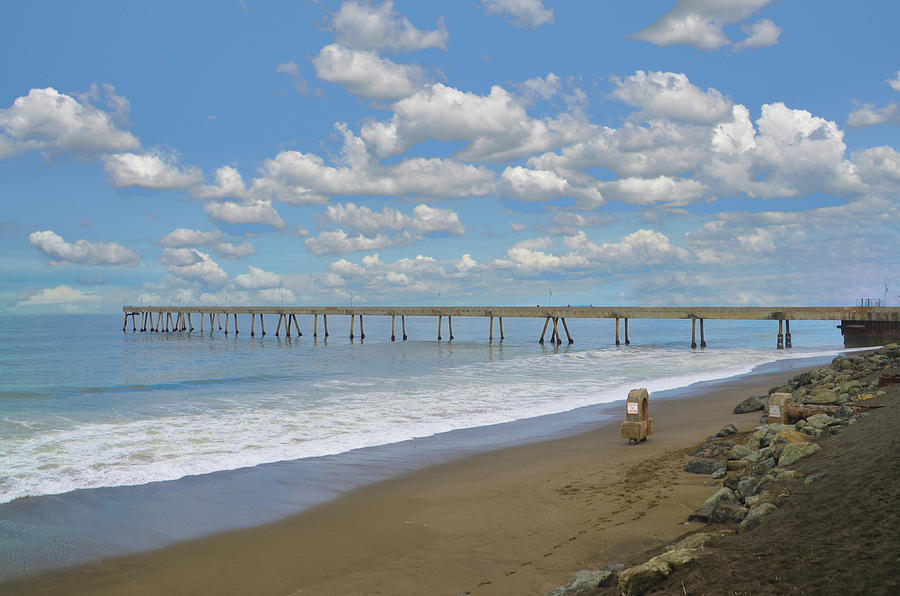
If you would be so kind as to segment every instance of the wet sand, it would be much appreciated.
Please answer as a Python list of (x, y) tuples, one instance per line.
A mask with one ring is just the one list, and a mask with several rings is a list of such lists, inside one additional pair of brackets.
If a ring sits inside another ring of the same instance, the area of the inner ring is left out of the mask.
[(786, 381), (797, 369), (707, 383), (689, 392), (689, 398), (650, 400), (656, 431), (647, 442), (631, 446), (619, 436), (618, 422), (602, 424), (585, 434), (479, 454), (357, 489), (333, 501), (275, 523), (213, 535), (149, 552), (116, 558), (0, 585), (0, 592), (15, 594), (463, 594), (538, 594), (565, 583), (576, 570), (626, 560), (700, 526), (684, 524), (688, 513), (714, 490), (703, 484), (709, 477), (682, 472), (688, 451), (698, 442), (730, 422), (745, 431), (757, 425), (761, 413), (734, 415), (731, 410), (740, 400)]

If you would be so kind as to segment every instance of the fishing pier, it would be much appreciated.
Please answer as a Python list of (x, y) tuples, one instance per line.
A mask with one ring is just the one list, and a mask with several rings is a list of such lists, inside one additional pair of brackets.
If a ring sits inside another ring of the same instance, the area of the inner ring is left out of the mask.
[[(504, 339), (503, 317), (543, 319), (543, 326), (538, 343), (544, 343), (549, 329), (551, 343), (560, 345), (563, 331), (569, 344), (574, 342), (566, 319), (615, 319), (615, 345), (630, 345), (629, 319), (670, 319), (691, 320), (691, 349), (706, 348), (704, 320), (764, 320), (778, 322), (776, 344), (777, 349), (791, 348), (790, 322), (800, 320), (839, 321), (846, 346), (873, 345), (900, 338), (900, 307), (605, 307), (585, 306), (547, 307), (493, 306), (435, 306), (403, 307), (375, 306), (368, 307), (312, 306), (124, 306), (123, 333), (131, 320), (132, 332), (168, 332), (189, 333), (195, 331), (192, 315), (199, 316), (199, 332), (204, 333), (204, 321), (208, 320), (209, 333), (217, 329), (229, 334), (229, 318), (233, 321), (231, 332), (239, 335), (238, 315), (250, 316), (250, 337), (256, 337), (256, 321), (258, 316), (260, 335), (266, 336), (264, 316), (277, 317), (275, 334), (290, 337), (293, 329), (297, 336), (302, 336), (300, 317), (312, 318), (312, 336), (319, 337), (319, 320), (321, 316), (324, 337), (329, 337), (328, 317), (349, 317), (349, 339), (355, 338), (355, 322), (358, 318), (360, 340), (365, 339), (364, 317), (391, 317), (391, 341), (407, 340), (406, 317), (430, 317), (437, 320), (437, 341), (443, 338), (443, 319), (447, 319), (448, 340), (453, 340), (453, 317), (478, 317), (488, 320), (487, 336), (489, 341), (494, 341), (494, 318), (498, 319), (500, 340)], [(400, 335), (396, 333), (396, 319), (400, 319)], [(861, 337), (870, 343), (859, 343)]]

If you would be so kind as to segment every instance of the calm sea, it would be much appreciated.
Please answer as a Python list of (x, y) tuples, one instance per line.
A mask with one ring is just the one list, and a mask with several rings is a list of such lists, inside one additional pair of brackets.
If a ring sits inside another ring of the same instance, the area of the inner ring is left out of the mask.
[(652, 392), (747, 372), (759, 364), (780, 359), (836, 353), (842, 346), (840, 333), (832, 322), (794, 322), (792, 350), (775, 350), (777, 323), (706, 321), (707, 350), (690, 350), (690, 322), (630, 320), (632, 346), (615, 348), (613, 321), (569, 320), (575, 344), (537, 344), (542, 320), (504, 319), (506, 340), (488, 343), (488, 320), (456, 318), (453, 340), (437, 342), (436, 319), (407, 318), (408, 341), (390, 342), (390, 318), (366, 318), (366, 340), (349, 341), (349, 317), (331, 317), (328, 340), (311, 338), (311, 321), (300, 320), (306, 335), (289, 339), (272, 336), (275, 318), (269, 320), (270, 336), (250, 338), (248, 317), (242, 317), (240, 335), (185, 333), (122, 333), (120, 316), (0, 317), (0, 504), (22, 497), (63, 493), (78, 489), (142, 484), (281, 461), (328, 455), (460, 429), (530, 418), (623, 399), (631, 387), (644, 386)]

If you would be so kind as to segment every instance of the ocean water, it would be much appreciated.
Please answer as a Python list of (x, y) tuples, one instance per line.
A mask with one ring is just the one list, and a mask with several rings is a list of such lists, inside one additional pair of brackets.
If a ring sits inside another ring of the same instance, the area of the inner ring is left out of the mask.
[(211, 333), (121, 333), (121, 315), (93, 316), (0, 317), (0, 504), (26, 497), (61, 494), (80, 489), (132, 486), (273, 463), (333, 455), (461, 429), (482, 427), (623, 400), (631, 388), (646, 387), (653, 392), (744, 373), (766, 362), (835, 354), (842, 349), (841, 337), (833, 322), (793, 322), (793, 349), (775, 350), (777, 322), (706, 321), (707, 349), (690, 350), (690, 321), (630, 320), (631, 346), (615, 347), (613, 321), (570, 319), (574, 345), (537, 344), (543, 320), (504, 319), (505, 339), (501, 343), (496, 320), (493, 343), (488, 342), (488, 320), (456, 318), (452, 343), (444, 321), (444, 341), (438, 342), (435, 318), (407, 318), (408, 341), (390, 342), (390, 318), (366, 318), (366, 340), (349, 341), (349, 317), (331, 317), (329, 339), (311, 337), (311, 321), (303, 316), (304, 337), (273, 337), (275, 318), (270, 316), (268, 337), (250, 337), (249, 316), (241, 317), (241, 334), (226, 336), (218, 329)]

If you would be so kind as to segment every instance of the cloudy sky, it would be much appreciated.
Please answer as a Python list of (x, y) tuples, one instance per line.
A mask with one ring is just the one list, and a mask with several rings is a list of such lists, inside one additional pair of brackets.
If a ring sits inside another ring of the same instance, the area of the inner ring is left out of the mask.
[(115, 312), (127, 303), (358, 304), (541, 304), (552, 303), (623, 305), (844, 305), (866, 295), (900, 303), (900, 47), (897, 40), (900, 3), (877, 0), (641, 0), (284, 1), (234, 0), (184, 2), (158, 0), (144, 3), (110, 1), (2, 3), (0, 92), (0, 313)]

